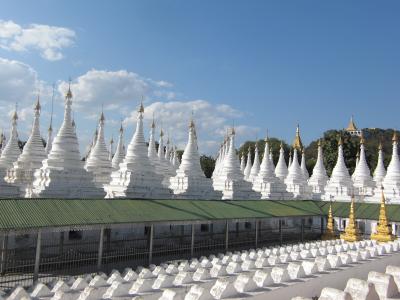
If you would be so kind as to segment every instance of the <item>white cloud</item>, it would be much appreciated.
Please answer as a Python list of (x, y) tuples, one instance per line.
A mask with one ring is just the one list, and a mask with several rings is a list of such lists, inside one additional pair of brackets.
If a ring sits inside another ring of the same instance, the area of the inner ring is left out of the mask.
[(33, 50), (37, 50), (44, 59), (52, 61), (63, 59), (62, 49), (73, 46), (76, 35), (74, 31), (68, 28), (37, 24), (31, 24), (26, 27), (24, 27), (11, 21), (0, 20), (0, 47), (7, 50), (19, 52)]

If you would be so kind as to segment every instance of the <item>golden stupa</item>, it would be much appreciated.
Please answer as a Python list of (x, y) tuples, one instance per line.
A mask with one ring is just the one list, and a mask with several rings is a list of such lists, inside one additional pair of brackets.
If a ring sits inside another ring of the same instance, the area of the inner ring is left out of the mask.
[(348, 223), (343, 234), (340, 234), (340, 238), (348, 242), (360, 241), (362, 238), (360, 234), (356, 225), (354, 209), (354, 196), (353, 196), (351, 201), (349, 219)]
[(375, 240), (379, 242), (385, 242), (392, 241), (396, 238), (392, 235), (391, 230), (391, 228), (388, 222), (386, 215), (385, 197), (384, 196), (383, 190), (382, 188), (382, 193), (380, 207), (379, 219), (377, 229), (376, 227), (376, 232), (371, 234), (371, 240)]
[(300, 130), (299, 125), (297, 125), (295, 138), (292, 144), (292, 147), (297, 150), (300, 151), (303, 149), (303, 146), (300, 135)]
[(352, 115), (349, 123), (346, 129), (346, 131), (356, 131), (358, 130), (354, 122), (353, 117)]
[(336, 236), (334, 228), (334, 223), (332, 211), (332, 206), (330, 203), (329, 207), (327, 224), (326, 229), (324, 233), (321, 238), (323, 240), (329, 240), (336, 239)]

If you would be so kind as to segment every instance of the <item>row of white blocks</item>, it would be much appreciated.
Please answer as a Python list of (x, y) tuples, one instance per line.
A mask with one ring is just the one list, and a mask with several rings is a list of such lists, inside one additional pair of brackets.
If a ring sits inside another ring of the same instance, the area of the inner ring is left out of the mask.
[[(338, 289), (327, 287), (322, 290), (319, 300), (373, 300), (400, 299), (400, 267), (389, 265), (386, 268), (386, 273), (381, 273), (373, 271), (369, 272), (367, 280), (363, 280), (355, 278), (350, 278), (347, 282), (345, 289), (343, 291)], [(310, 298), (296, 297), (291, 300), (313, 300)]]
[(239, 252), (221, 254), (168, 264), (152, 265), (148, 268), (139, 267), (136, 272), (128, 267), (123, 274), (114, 270), (109, 277), (105, 274), (75, 278), (65, 281), (60, 280), (47, 285), (39, 283), (27, 291), (20, 287), (15, 288), (7, 299), (12, 300), (29, 299), (74, 300), (116, 299), (134, 298), (172, 300), (178, 299), (193, 300), (202, 300), (232, 298), (268, 292), (270, 288), (284, 288), (285, 284), (301, 279), (312, 280), (313, 274), (339, 271), (342, 266), (350, 267), (354, 263), (362, 263), (381, 255), (399, 251), (400, 243), (396, 241), (384, 244), (377, 244), (373, 241), (368, 240), (359, 242), (349, 243), (339, 240), (319, 241), (279, 247), (246, 250)]

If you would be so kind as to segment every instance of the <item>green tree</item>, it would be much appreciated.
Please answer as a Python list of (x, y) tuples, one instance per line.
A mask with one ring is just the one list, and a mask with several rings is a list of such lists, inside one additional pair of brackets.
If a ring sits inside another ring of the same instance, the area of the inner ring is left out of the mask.
[(201, 167), (207, 178), (211, 178), (213, 172), (215, 167), (215, 162), (216, 162), (214, 158), (210, 156), (203, 155), (200, 157), (200, 161)]

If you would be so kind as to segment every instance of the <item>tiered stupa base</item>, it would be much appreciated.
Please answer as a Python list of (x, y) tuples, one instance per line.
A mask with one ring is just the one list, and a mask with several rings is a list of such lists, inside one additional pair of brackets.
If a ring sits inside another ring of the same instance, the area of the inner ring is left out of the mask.
[(310, 199), (312, 195), (311, 194), (310, 189), (307, 185), (291, 184), (286, 184), (286, 191), (294, 196), (293, 197), (292, 199), (297, 199), (301, 200)]
[[(384, 192), (385, 198), (387, 203), (394, 204), (399, 204), (400, 202), (400, 186), (384, 184)], [(376, 191), (377, 198), (375, 199), (380, 199), (379, 193), (380, 192)]]
[(47, 168), (45, 169), (40, 169), (35, 172), (35, 178), (34, 187), (32, 191), (32, 195), (27, 195), (28, 197), (41, 198), (62, 198), (73, 199), (77, 198), (82, 199), (94, 198), (101, 199), (105, 197), (104, 189), (96, 187), (92, 180), (92, 177), (83, 169), (67, 170), (51, 169)]
[(268, 200), (288, 200), (293, 199), (293, 194), (287, 192), (286, 190), (286, 186), (278, 179), (274, 182), (260, 182), (256, 180), (253, 185), (253, 189), (257, 192), (261, 193), (261, 199)]
[(170, 179), (170, 188), (174, 194), (174, 198), (179, 199), (204, 200), (218, 200), (222, 198), (222, 193), (213, 189), (211, 180), (207, 178), (195, 178), (176, 176)]
[(352, 195), (354, 191), (352, 187), (344, 186), (346, 185), (330, 184), (328, 183), (325, 189), (325, 196), (324, 194), (323, 200), (328, 201), (351, 201)]
[(151, 199), (171, 199), (172, 195), (172, 192), (161, 184), (162, 178), (161, 176), (157, 174), (149, 173), (147, 177), (145, 173), (135, 173), (128, 171), (116, 171), (111, 174), (112, 179), (110, 184), (105, 186), (105, 190), (107, 194), (105, 198), (128, 198)]
[(223, 196), (222, 195), (222, 200), (256, 200), (261, 199), (261, 194), (252, 190), (252, 184), (244, 180), (233, 181), (228, 179), (224, 180), (219, 179), (218, 182), (214, 182), (214, 189), (222, 192)]

